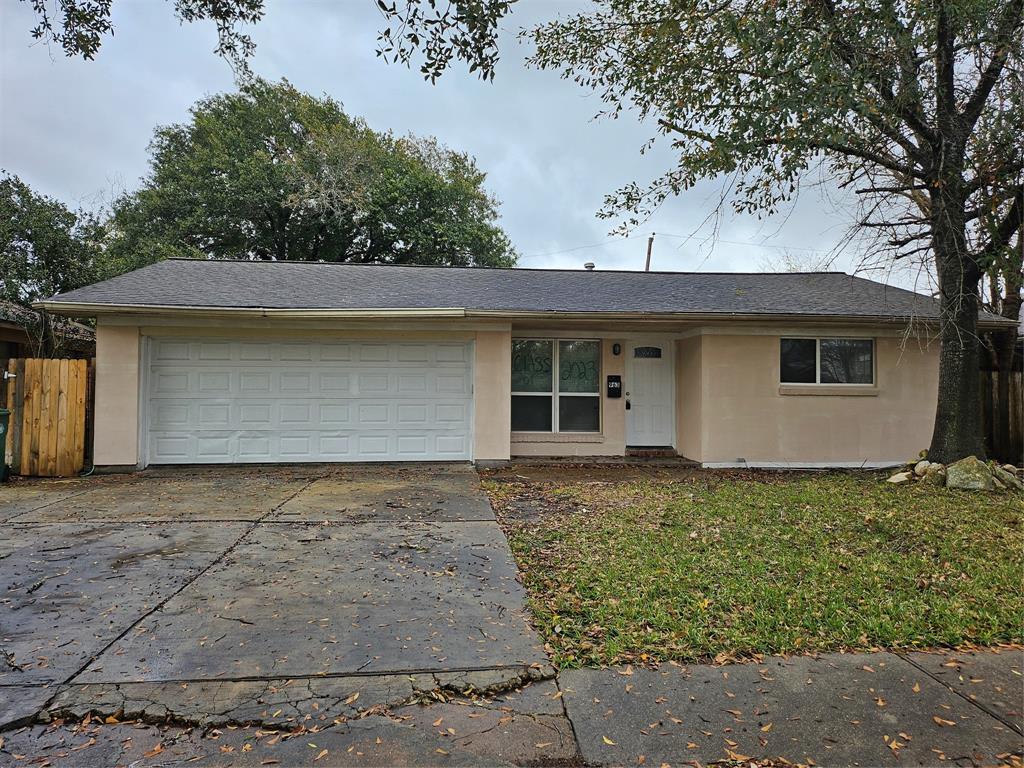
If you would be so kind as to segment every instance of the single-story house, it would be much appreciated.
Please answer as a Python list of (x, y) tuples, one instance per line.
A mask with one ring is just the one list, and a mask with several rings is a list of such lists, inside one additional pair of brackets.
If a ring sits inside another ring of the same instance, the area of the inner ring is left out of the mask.
[[(530, 456), (626, 456), (635, 450), (672, 452), (708, 466), (873, 466), (905, 461), (929, 443), (937, 392), (936, 302), (931, 298), (843, 273), (757, 274), (462, 268), (285, 262), (169, 260), (38, 303), (52, 312), (97, 318), (95, 461), (98, 466), (123, 467), (184, 463), (496, 460)], [(995, 328), (1008, 321), (984, 313), (981, 325)]]

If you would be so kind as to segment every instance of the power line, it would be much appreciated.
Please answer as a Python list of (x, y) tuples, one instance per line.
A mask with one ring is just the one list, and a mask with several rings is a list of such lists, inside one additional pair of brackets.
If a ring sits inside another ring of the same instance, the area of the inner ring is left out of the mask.
[(763, 248), (773, 248), (789, 250), (798, 250), (819, 253), (830, 253), (833, 249), (819, 249), (781, 244), (759, 243), (747, 241), (740, 241), (717, 238), (707, 238), (697, 235), (681, 235), (669, 233), (659, 232), (657, 234), (661, 236), (681, 239), (685, 241), (697, 239), (710, 239), (717, 243), (722, 243), (738, 245), (744, 245)]
[[(720, 243), (763, 248), (772, 248), (786, 250), (794, 250), (815, 253), (831, 253), (833, 249), (820, 249), (797, 246), (741, 241), (716, 238), (709, 238), (699, 235), (683, 235), (661, 232), (656, 232), (659, 236), (679, 239), (686, 241), (701, 239), (709, 239), (716, 243)], [(523, 255), (523, 259), (540, 258), (595, 248), (609, 247), (630, 240), (641, 238), (646, 235), (636, 234), (624, 238), (577, 246), (565, 249), (543, 253)]]
[(606, 241), (587, 245), (583, 245), (561, 250), (537, 254), (531, 254), (523, 256), (522, 258), (538, 258), (556, 255), (582, 250), (601, 247), (606, 247), (630, 240), (636, 239), (645, 236), (637, 234), (614, 240)]

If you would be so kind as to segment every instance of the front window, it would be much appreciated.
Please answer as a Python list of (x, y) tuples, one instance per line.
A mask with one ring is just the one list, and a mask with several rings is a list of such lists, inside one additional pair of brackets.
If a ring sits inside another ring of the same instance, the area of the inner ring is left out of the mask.
[(816, 384), (873, 384), (874, 363), (873, 358), (874, 345), (872, 339), (832, 338), (782, 338), (780, 350), (780, 382), (785, 383)]
[(554, 432), (597, 432), (600, 428), (600, 399), (599, 395), (600, 363), (600, 342), (592, 340), (543, 340), (521, 339), (512, 342), (512, 430), (517, 431)]

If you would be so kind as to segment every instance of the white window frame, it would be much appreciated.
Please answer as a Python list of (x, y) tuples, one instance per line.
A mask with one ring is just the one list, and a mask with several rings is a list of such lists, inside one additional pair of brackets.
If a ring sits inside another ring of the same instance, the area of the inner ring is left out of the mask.
[[(584, 434), (588, 435), (601, 434), (603, 423), (603, 415), (601, 405), (602, 355), (601, 340), (592, 338), (517, 337), (512, 339), (513, 343), (521, 341), (545, 342), (551, 345), (552, 355), (551, 391), (535, 392), (512, 391), (510, 396), (538, 396), (551, 398), (551, 421), (552, 427), (551, 431), (537, 430), (528, 430), (524, 432), (536, 434)], [(560, 345), (561, 341), (576, 342), (595, 342), (598, 346), (598, 384), (595, 392), (561, 392), (559, 388), (559, 365)], [(598, 424), (596, 430), (560, 430), (558, 405), (560, 397), (589, 397), (598, 399)], [(518, 432), (523, 430), (512, 430)]]
[[(874, 387), (877, 379), (876, 366), (876, 343), (874, 337), (822, 336), (805, 336), (788, 335), (779, 337), (779, 383), (783, 386), (812, 386), (835, 387)], [(865, 341), (871, 343), (871, 382), (821, 382), (821, 344), (822, 340)], [(788, 339), (799, 340), (815, 340), (815, 382), (788, 382), (781, 379), (782, 357), (781, 342)]]

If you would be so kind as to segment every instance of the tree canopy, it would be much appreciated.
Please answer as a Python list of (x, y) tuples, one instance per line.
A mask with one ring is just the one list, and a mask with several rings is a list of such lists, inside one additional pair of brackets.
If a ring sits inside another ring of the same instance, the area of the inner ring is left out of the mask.
[[(863, 203), (855, 218), (862, 232), (878, 233), (873, 245), (892, 259), (927, 258), (935, 268), (941, 301), (939, 399), (929, 458), (942, 461), (981, 453), (978, 318), (981, 276), (1006, 260), (1019, 275), (1024, 221), (1024, 18), (1024, 0), (610, 0), (598, 0), (587, 10), (555, 19), (525, 33), (537, 46), (531, 64), (555, 71), (600, 95), (612, 117), (632, 112), (653, 121), (675, 150), (676, 163), (651, 183), (631, 183), (608, 197), (602, 215), (623, 217), (627, 226), (641, 221), (667, 197), (681, 193), (702, 179), (725, 178), (730, 184), (732, 203), (738, 211), (767, 214), (792, 197), (809, 170), (821, 168), (842, 187), (856, 191)], [(407, 0), (384, 10), (401, 33), (390, 37), (392, 58), (408, 62), (421, 54), (423, 75), (432, 79), (455, 58), (470, 61), (488, 78), (496, 58), (498, 22), (510, 9), (508, 3), (490, 3), (493, 13), (466, 14), (444, 25), (431, 22), (415, 9), (434, 6), (427, 0)]]
[(3, 173), (0, 177), (0, 298), (27, 306), (37, 299), (77, 288), (105, 277), (107, 272), (103, 249), (104, 229), (98, 218), (90, 212), (73, 212), (58, 200), (37, 193), (16, 176)]
[[(36, 17), (36, 25), (29, 31), (33, 39), (58, 44), (68, 57), (95, 58), (105, 38), (113, 34), (112, 6), (113, 0), (21, 0), (31, 4)], [(247, 71), (247, 60), (255, 48), (253, 40), (240, 29), (245, 25), (259, 21), (263, 16), (264, 0), (173, 0), (173, 13), (182, 24), (208, 20), (216, 25), (218, 40), (216, 52), (226, 58), (240, 71)]]
[(139, 189), (114, 203), (112, 250), (115, 258), (138, 265), (170, 256), (503, 266), (515, 264), (514, 250), (498, 224), (498, 201), (483, 189), (485, 177), (470, 156), (450, 150), (434, 140), (374, 132), (361, 120), (347, 116), (336, 101), (304, 94), (287, 83), (251, 80), (237, 92), (213, 96), (195, 104), (190, 122), (159, 128), (151, 145), (151, 170)]

